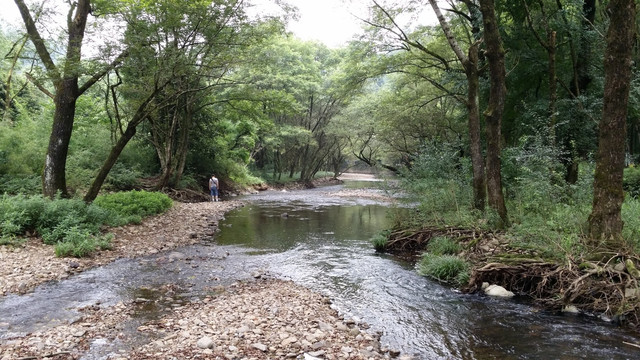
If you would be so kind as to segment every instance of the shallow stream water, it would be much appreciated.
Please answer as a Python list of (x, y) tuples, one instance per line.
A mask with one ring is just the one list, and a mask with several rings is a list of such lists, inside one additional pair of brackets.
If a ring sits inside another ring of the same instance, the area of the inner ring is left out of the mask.
[[(317, 189), (286, 192), (272, 191), (246, 197), (248, 206), (230, 212), (221, 223), (213, 244), (196, 245), (137, 259), (125, 259), (80, 274), (63, 281), (45, 284), (29, 295), (4, 297), (0, 303), (0, 340), (48, 326), (73, 321), (79, 317), (78, 307), (99, 303), (103, 305), (140, 298), (162, 297), (164, 301), (144, 309), (123, 329), (131, 335), (127, 344), (96, 343), (83, 359), (102, 359), (116, 350), (133, 347), (148, 340), (134, 330), (142, 322), (159, 317), (173, 306), (208, 293), (211, 289), (262, 273), (294, 281), (330, 297), (335, 308), (346, 317), (369, 323), (371, 331), (381, 332), (383, 345), (423, 359), (639, 359), (640, 350), (624, 343), (640, 343), (640, 336), (597, 319), (583, 316), (550, 314), (517, 300), (503, 300), (477, 295), (465, 295), (416, 274), (412, 265), (396, 258), (375, 253), (370, 238), (389, 225), (388, 204), (371, 200), (328, 196), (329, 192), (340, 190), (341, 185)], [(156, 289), (171, 286), (173, 295), (168, 298)], [(375, 183), (354, 184), (367, 187)]]

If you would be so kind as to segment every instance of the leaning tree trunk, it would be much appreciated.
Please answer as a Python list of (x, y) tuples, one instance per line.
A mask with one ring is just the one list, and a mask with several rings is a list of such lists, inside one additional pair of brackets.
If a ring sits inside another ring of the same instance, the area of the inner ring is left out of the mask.
[(132, 122), (127, 127), (125, 131), (113, 146), (108, 157), (103, 164), (86, 194), (83, 200), (88, 203), (94, 201), (97, 196), (109, 173), (127, 144), (135, 136), (137, 124)]
[(605, 53), (604, 67), (605, 75), (603, 115), (599, 127), (599, 138), (596, 167), (594, 181), (594, 194), (592, 211), (589, 217), (589, 225), (590, 245), (595, 246), (603, 242), (605, 247), (615, 249), (619, 246), (623, 224), (621, 217), (621, 209), (624, 198), (624, 194), (622, 186), (625, 150), (627, 108), (630, 88), (632, 55), (635, 26), (636, 5), (634, 0), (611, 0), (607, 9), (610, 16), (610, 24), (607, 35), (607, 47)]
[(506, 76), (505, 63), (505, 55), (498, 27), (493, 0), (480, 0), (480, 9), (483, 17), (484, 37), (486, 48), (486, 55), (488, 59), (490, 76), (490, 93), (487, 108), (484, 113), (487, 126), (487, 154), (486, 161), (488, 198), (490, 207), (497, 212), (502, 221), (502, 227), (509, 224), (501, 182), (501, 125), (506, 93), (505, 80)]

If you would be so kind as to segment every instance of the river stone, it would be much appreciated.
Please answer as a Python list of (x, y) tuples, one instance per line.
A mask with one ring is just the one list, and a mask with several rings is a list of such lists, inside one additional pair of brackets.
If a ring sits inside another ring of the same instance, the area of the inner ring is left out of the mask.
[(285, 339), (281, 342), (281, 345), (285, 347), (298, 341), (298, 339), (294, 336), (292, 336)]
[(308, 353), (304, 353), (304, 359), (307, 360), (320, 360), (325, 355), (325, 351), (324, 351), (320, 350), (322, 351), (317, 351)]
[(488, 296), (500, 297), (509, 298), (514, 296), (514, 293), (505, 289), (504, 287), (497, 285), (493, 284), (495, 285), (490, 285), (484, 289), (485, 294), (490, 295)]
[(252, 344), (253, 347), (263, 352), (266, 352), (268, 349), (266, 345), (259, 343), (256, 343)]
[(214, 341), (209, 337), (203, 337), (199, 339), (196, 344), (198, 348), (205, 349), (209, 349), (214, 347)]
[(562, 308), (562, 312), (576, 314), (577, 314), (581, 311), (574, 305), (568, 305)]

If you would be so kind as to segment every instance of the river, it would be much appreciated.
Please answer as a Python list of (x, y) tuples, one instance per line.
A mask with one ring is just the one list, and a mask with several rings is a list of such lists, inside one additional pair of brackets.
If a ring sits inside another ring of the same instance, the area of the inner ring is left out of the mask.
[[(10, 295), (0, 301), (0, 333), (0, 339), (27, 333), (43, 327), (71, 321), (78, 316), (77, 308), (98, 302), (104, 306), (141, 297), (150, 297), (144, 290), (174, 283), (180, 290), (171, 301), (182, 302), (202, 296), (214, 277), (225, 284), (263, 274), (291, 280), (328, 296), (336, 310), (346, 317), (368, 323), (371, 331), (380, 332), (382, 345), (422, 359), (639, 359), (640, 350), (624, 343), (639, 343), (638, 335), (594, 317), (551, 313), (541, 310), (521, 299), (496, 299), (481, 295), (466, 295), (416, 274), (411, 264), (391, 256), (376, 253), (370, 241), (372, 236), (389, 226), (389, 204), (376, 200), (329, 196), (342, 189), (342, 185), (299, 191), (270, 191), (244, 197), (248, 205), (230, 212), (220, 224), (221, 229), (211, 244), (189, 246), (173, 252), (135, 259), (121, 259), (111, 264), (82, 273), (63, 281), (44, 284), (28, 295)], [(83, 359), (102, 359), (117, 350), (145, 342), (146, 338), (135, 331), (139, 324), (162, 315), (166, 308), (148, 308), (126, 326), (129, 342), (121, 344), (95, 344)]]

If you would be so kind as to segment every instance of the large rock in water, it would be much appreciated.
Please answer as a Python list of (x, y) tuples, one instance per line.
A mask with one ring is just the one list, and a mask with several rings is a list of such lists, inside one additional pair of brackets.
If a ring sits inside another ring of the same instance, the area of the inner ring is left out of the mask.
[(514, 296), (515, 294), (512, 292), (507, 290), (501, 286), (497, 285), (494, 284), (490, 285), (487, 283), (483, 283), (482, 289), (484, 290), (485, 294), (490, 295), (488, 296), (500, 297), (509, 298)]

